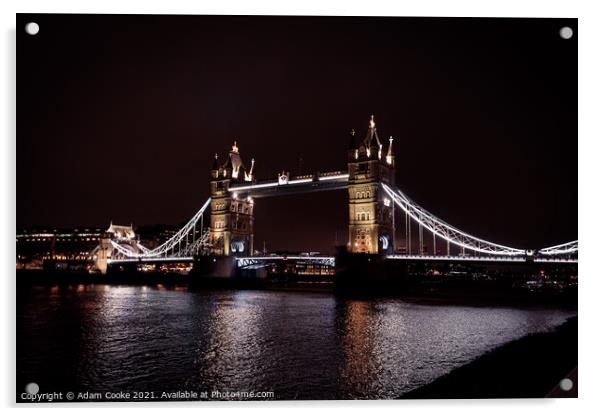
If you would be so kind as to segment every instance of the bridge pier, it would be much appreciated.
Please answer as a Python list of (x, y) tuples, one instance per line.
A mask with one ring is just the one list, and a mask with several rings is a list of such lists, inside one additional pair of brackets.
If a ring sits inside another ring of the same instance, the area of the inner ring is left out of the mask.
[(386, 292), (392, 289), (401, 290), (406, 282), (408, 268), (407, 263), (399, 261), (395, 262), (388, 261), (387, 256), (383, 254), (354, 253), (344, 249), (338, 251), (335, 257), (335, 276), (336, 290), (344, 293), (348, 292), (361, 295), (365, 295), (377, 292)]
[(229, 278), (233, 278), (237, 276), (236, 265), (236, 258), (233, 256), (220, 256), (210, 255), (208, 256), (201, 256), (195, 257), (193, 267), (192, 274), (199, 278), (206, 278), (213, 279), (217, 278), (222, 279)]

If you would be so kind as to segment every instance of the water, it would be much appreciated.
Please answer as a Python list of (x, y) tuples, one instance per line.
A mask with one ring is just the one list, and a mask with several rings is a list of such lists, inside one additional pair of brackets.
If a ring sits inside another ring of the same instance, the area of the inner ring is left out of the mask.
[(17, 313), (17, 391), (31, 381), (40, 384), (40, 391), (156, 391), (273, 391), (275, 399), (316, 399), (395, 398), (472, 360), (490, 349), (530, 333), (550, 330), (577, 313), (561, 309), (481, 307), (415, 304), (393, 299), (359, 300), (342, 299), (328, 293), (269, 292), (265, 291), (192, 291), (133, 286), (80, 285), (67, 288), (32, 288), (19, 293)]

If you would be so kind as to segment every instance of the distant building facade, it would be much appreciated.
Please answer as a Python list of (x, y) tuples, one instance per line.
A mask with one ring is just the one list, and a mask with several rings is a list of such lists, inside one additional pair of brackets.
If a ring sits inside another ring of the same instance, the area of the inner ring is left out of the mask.
[(83, 262), (95, 260), (94, 249), (99, 245), (100, 241), (107, 233), (101, 228), (81, 228), (29, 228), (19, 230), (16, 235), (16, 267), (22, 269), (41, 269), (45, 260), (58, 261), (70, 260)]

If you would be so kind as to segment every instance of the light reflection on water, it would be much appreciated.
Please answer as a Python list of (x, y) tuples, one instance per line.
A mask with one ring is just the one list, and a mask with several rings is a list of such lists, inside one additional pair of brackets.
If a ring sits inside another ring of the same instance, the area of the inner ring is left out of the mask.
[(479, 307), (413, 304), (394, 299), (360, 300), (341, 299), (326, 293), (267, 292), (261, 291), (202, 291), (168, 290), (152, 286), (130, 286), (81, 285), (68, 288), (38, 288), (19, 294), (17, 316), (18, 385), (34, 381), (41, 385), (41, 392), (49, 390), (80, 391), (173, 391), (183, 389), (203, 391), (274, 391), (277, 399), (394, 398), (437, 377), (499, 345), (529, 333), (549, 330), (576, 313), (557, 309)]

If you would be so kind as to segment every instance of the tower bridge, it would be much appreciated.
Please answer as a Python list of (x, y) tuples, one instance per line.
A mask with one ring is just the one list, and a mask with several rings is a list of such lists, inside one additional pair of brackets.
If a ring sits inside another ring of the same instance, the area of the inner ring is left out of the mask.
[[(210, 173), (210, 197), (190, 220), (167, 241), (153, 249), (146, 248), (128, 231), (112, 225), (112, 230), (120, 230), (119, 234), (108, 231), (108, 237), (102, 240), (96, 251), (98, 268), (104, 272), (110, 263), (177, 261), (184, 259), (190, 262), (195, 256), (234, 257), (238, 267), (254, 267), (275, 259), (254, 255), (254, 221), (255, 199), (294, 194), (347, 189), (349, 217), (347, 249), (348, 253), (379, 255), (394, 260), (422, 259), (435, 261), (516, 262), (577, 262), (578, 240), (539, 249), (516, 248), (491, 242), (469, 234), (445, 222), (416, 203), (394, 184), (396, 163), (392, 136), (383, 142), (378, 133), (373, 115), (365, 135), (360, 139), (351, 131), (347, 153), (347, 171), (322, 171), (293, 176), (287, 171), (279, 172), (271, 179), (257, 180), (255, 173), (255, 159), (250, 159), (250, 164), (245, 164), (236, 141), (221, 164), (216, 153)], [(333, 257), (318, 257), (316, 261), (335, 262)], [(404, 220), (396, 225), (396, 209)]]

